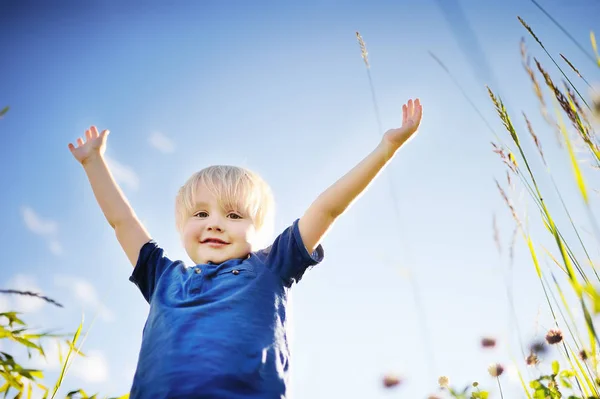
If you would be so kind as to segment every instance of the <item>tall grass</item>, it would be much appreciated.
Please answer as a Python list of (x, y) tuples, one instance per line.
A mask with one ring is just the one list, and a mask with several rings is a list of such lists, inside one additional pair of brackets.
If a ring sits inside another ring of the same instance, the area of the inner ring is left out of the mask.
[[(49, 339), (61, 339), (57, 342), (60, 367), (58, 378), (50, 389), (44, 382), (44, 370), (25, 368), (17, 358), (4, 351), (0, 351), (0, 393), (6, 398), (10, 394), (15, 394), (14, 399), (32, 398), (34, 386), (41, 391), (43, 399), (49, 398), (54, 399), (62, 385), (75, 356), (86, 356), (81, 350), (85, 337), (81, 340), (81, 335), (83, 327), (83, 318), (73, 335), (67, 334), (53, 334), (49, 332), (35, 332), (30, 329), (17, 312), (5, 312), (0, 314), (0, 340), (5, 339), (16, 343), (18, 347), (26, 349), (29, 359), (34, 353), (46, 360), (46, 353), (44, 349), (44, 343)], [(64, 306), (52, 299), (34, 292), (2, 289), (0, 293), (22, 295), (39, 299), (58, 307)], [(78, 389), (67, 392), (66, 397), (76, 399), (98, 399), (98, 394), (88, 395), (84, 389)], [(67, 346), (66, 356), (62, 356), (63, 349), (60, 341)], [(110, 399), (128, 399), (129, 393), (117, 398)]]
[[(450, 78), (463, 96), (487, 127), (493, 138), (492, 149), (506, 168), (508, 187), (518, 184), (528, 195), (536, 210), (537, 219), (545, 229), (552, 246), (547, 248), (540, 243), (544, 237), (536, 237), (519, 217), (520, 212), (509, 194), (514, 190), (508, 190), (496, 179), (497, 189), (515, 225), (515, 231), (525, 244), (554, 325), (548, 327), (543, 341), (531, 343), (528, 348), (524, 347), (511, 297), (511, 312), (521, 346), (522, 359), (513, 359), (524, 396), (531, 399), (560, 398), (579, 399), (600, 398), (599, 335), (594, 318), (600, 311), (600, 277), (590, 254), (600, 250), (600, 231), (591, 202), (593, 193), (585, 178), (600, 170), (600, 141), (594, 126), (594, 117), (600, 118), (600, 97), (574, 63), (562, 54), (559, 55), (577, 78), (572, 80), (524, 19), (517, 17), (525, 31), (546, 55), (561, 78), (560, 86), (541, 61), (528, 55), (525, 38), (521, 43), (523, 67), (531, 83), (534, 96), (538, 99), (540, 112), (546, 127), (535, 126), (525, 111), (520, 112), (527, 130), (526, 135), (519, 131), (501, 99), (491, 87), (487, 87), (489, 99), (504, 129), (504, 134), (497, 133), (479, 108), (445, 64), (434, 53), (429, 53)], [(557, 141), (567, 157), (575, 184), (576, 194), (580, 197), (585, 216), (584, 220), (573, 220), (574, 211), (568, 206), (551, 170), (550, 160), (544, 153), (544, 141), (549, 139)], [(496, 381), (497, 387), (484, 392), (477, 382), (459, 389), (450, 386), (445, 376), (440, 378), (440, 391), (454, 398), (488, 398), (492, 390), (499, 397), (504, 397), (501, 381), (504, 370), (503, 364), (492, 364), (487, 371)], [(556, 358), (544, 360), (550, 364), (550, 371), (545, 373), (538, 366), (551, 345)], [(592, 244), (584, 242), (580, 229), (583, 223), (592, 226)], [(596, 58), (586, 54), (600, 66), (595, 35), (591, 32), (590, 43)], [(573, 40), (572, 36), (535, 1), (536, 5)], [(584, 84), (594, 96), (590, 99), (583, 95), (578, 84)], [(487, 338), (482, 341), (483, 348), (495, 347), (495, 340)], [(501, 249), (494, 215), (494, 239), (500, 253)], [(556, 210), (548, 204), (548, 199), (554, 196), (558, 200)], [(529, 368), (529, 383), (523, 377), (523, 367)], [(547, 179), (551, 182), (550, 191), (539, 182)], [(538, 161), (543, 167), (541, 172), (531, 166)], [(361, 51), (366, 54), (366, 48), (361, 44)], [(372, 89), (372, 81), (369, 72), (369, 82)], [(527, 141), (533, 145), (523, 145)]]

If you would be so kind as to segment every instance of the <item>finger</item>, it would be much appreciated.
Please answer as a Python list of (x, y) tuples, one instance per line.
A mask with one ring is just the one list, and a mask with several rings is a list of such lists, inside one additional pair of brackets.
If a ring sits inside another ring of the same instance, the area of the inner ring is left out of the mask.
[(91, 130), (91, 137), (93, 138), (97, 138), (98, 136), (98, 131), (96, 127), (97, 126), (92, 126), (90, 130)]
[(422, 106), (419, 99), (416, 99), (415, 103), (416, 107), (416, 111), (418, 119), (420, 119), (422, 115)]
[(75, 150), (75, 146), (71, 143), (70, 144), (69, 142), (68, 147), (71, 152)]
[(77, 139), (77, 141), (78, 147), (82, 146), (84, 143), (83, 139), (81, 137)]
[(407, 119), (407, 106), (405, 105), (403, 105), (403, 115), (402, 124), (404, 125), (406, 123)]
[(108, 129), (105, 129), (100, 135), (103, 140), (110, 132)]
[(92, 138), (92, 134), (91, 130), (87, 129), (89, 130), (86, 130), (85, 134), (86, 140), (90, 140)]

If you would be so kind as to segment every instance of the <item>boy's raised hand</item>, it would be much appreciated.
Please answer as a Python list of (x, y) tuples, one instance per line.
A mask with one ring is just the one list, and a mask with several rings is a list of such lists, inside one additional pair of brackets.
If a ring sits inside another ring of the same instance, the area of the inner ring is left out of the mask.
[(110, 131), (106, 130), (99, 133), (96, 127), (92, 126), (90, 129), (86, 130), (85, 135), (86, 140), (85, 141), (81, 138), (77, 138), (77, 148), (70, 142), (68, 146), (75, 159), (84, 165), (88, 161), (96, 156), (103, 155), (106, 147), (106, 139)]
[(407, 104), (403, 104), (403, 116), (402, 127), (388, 130), (384, 135), (384, 139), (392, 145), (394, 149), (397, 149), (412, 137), (418, 129), (421, 121), (422, 113), (422, 107), (418, 98), (414, 102), (411, 98)]

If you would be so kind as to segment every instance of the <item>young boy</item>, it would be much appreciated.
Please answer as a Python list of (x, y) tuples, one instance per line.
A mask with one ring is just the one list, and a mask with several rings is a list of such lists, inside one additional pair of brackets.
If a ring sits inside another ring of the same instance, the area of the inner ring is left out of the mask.
[(273, 204), (270, 189), (258, 175), (241, 168), (226, 166), (212, 166), (194, 174), (179, 191), (176, 200), (176, 222), (183, 246), (196, 266), (187, 269), (183, 262), (170, 260), (142, 225), (112, 176), (103, 157), (108, 131), (99, 132), (93, 125), (86, 133), (86, 140), (79, 138), (76, 146), (68, 144), (72, 154), (83, 166), (100, 207), (115, 232), (119, 242), (134, 268), (130, 280), (137, 285), (151, 307), (144, 329), (138, 363), (130, 394), (130, 399), (149, 398), (285, 398), (288, 379), (289, 354), (286, 330), (286, 308), (289, 289), (301, 279), (306, 269), (321, 262), (324, 253), (320, 243), (332, 224), (365, 189), (399, 149), (415, 134), (421, 121), (422, 108), (418, 99), (403, 105), (403, 122), (400, 128), (388, 130), (375, 150), (313, 202), (304, 215), (287, 228), (265, 249), (256, 249), (256, 243), (272, 222)]

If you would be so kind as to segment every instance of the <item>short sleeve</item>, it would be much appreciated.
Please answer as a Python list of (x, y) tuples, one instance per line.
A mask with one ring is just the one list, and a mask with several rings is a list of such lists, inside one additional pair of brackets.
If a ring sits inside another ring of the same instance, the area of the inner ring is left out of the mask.
[(153, 239), (142, 246), (136, 265), (129, 280), (137, 285), (147, 302), (150, 303), (156, 286), (160, 278), (168, 268), (175, 263), (168, 258), (163, 250)]
[(313, 266), (323, 261), (324, 253), (323, 247), (319, 244), (312, 254), (308, 252), (302, 240), (298, 226), (299, 218), (292, 225), (287, 228), (276, 238), (271, 246), (256, 253), (265, 256), (265, 264), (269, 268), (283, 280), (288, 287), (300, 281), (308, 267)]

